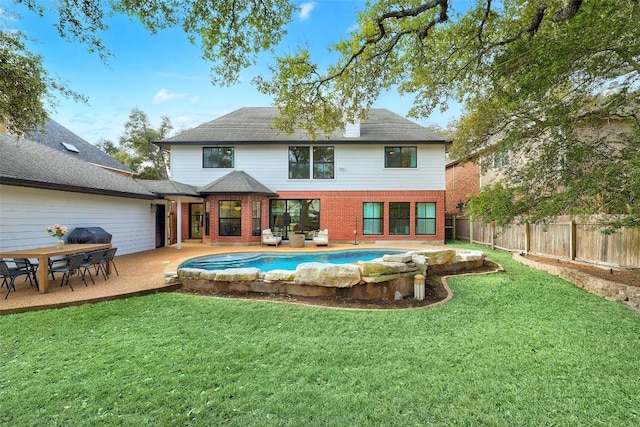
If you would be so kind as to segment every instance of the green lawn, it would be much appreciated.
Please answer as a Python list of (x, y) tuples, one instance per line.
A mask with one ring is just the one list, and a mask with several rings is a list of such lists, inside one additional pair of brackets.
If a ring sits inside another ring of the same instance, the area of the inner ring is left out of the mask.
[(159, 294), (78, 307), (0, 316), (0, 426), (46, 425), (201, 426), (378, 426), (382, 425), (539, 426), (640, 426), (640, 316), (627, 307), (591, 295), (562, 280), (511, 261), (507, 253), (488, 251), (490, 258), (504, 265), (506, 272), (491, 275), (456, 277), (449, 280), (455, 296), (451, 302), (437, 308), (408, 311), (348, 311), (202, 297), (183, 294)]

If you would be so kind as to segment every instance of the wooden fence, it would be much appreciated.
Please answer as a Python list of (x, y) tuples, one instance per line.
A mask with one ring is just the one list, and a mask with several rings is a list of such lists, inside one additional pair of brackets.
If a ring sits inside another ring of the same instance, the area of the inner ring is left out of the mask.
[(549, 256), (580, 261), (612, 267), (640, 269), (640, 228), (625, 228), (615, 233), (607, 235), (603, 234), (592, 224), (578, 223), (571, 218), (559, 218), (557, 222), (545, 225), (537, 224), (529, 224), (513, 225), (505, 229), (496, 228), (492, 223), (486, 224), (476, 221), (471, 221), (466, 217), (447, 216), (448, 236), (456, 240), (485, 245), (499, 249)]

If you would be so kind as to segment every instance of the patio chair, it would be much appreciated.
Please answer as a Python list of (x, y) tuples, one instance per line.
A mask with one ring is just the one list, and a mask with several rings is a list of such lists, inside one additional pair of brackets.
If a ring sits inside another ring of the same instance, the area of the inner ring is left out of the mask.
[(104, 255), (100, 263), (102, 266), (104, 274), (106, 274), (107, 279), (109, 278), (108, 267), (110, 263), (113, 267), (117, 275), (119, 276), (119, 273), (116, 267), (116, 265), (114, 261), (114, 257), (117, 250), (117, 248), (112, 248), (105, 250)]
[(7, 286), (7, 291), (4, 298), (6, 300), (11, 290), (16, 290), (15, 285), (15, 279), (20, 276), (25, 275), (30, 275), (29, 271), (15, 267), (11, 267), (7, 264), (6, 260), (0, 260), (0, 275), (3, 279), (0, 288)]
[(70, 277), (77, 272), (84, 282), (85, 286), (88, 286), (84, 277), (81, 267), (85, 254), (80, 252), (79, 254), (73, 255), (67, 258), (67, 260), (64, 266), (53, 267), (52, 271), (64, 273), (61, 282), (61, 287), (65, 284), (69, 286), (73, 292), (73, 288), (70, 281)]
[(329, 246), (329, 234), (328, 229), (324, 229), (326, 230), (318, 230), (315, 234), (313, 238), (313, 242), (314, 246)]
[(271, 229), (266, 229), (262, 231), (262, 236), (261, 245), (275, 245), (276, 247), (282, 242), (282, 238), (283, 237), (274, 235), (274, 234)]
[(105, 281), (107, 278), (102, 261), (102, 260), (106, 255), (106, 250), (97, 250), (85, 254), (85, 257), (81, 265), (82, 270), (81, 273), (84, 277), (88, 272), (89, 277), (94, 285), (95, 284), (90, 269), (92, 267), (95, 269), (97, 278), (98, 273), (102, 272)]
[(27, 277), (32, 287), (35, 282), (37, 291), (39, 289), (36, 271), (37, 271), (38, 265), (33, 263), (27, 258), (14, 258), (13, 261), (17, 268), (28, 272)]
[(49, 268), (49, 273), (51, 276), (52, 280), (55, 280), (54, 272), (52, 269), (55, 267), (64, 267), (66, 264), (67, 260), (67, 256), (56, 256), (58, 257), (53, 257), (49, 258), (48, 264)]

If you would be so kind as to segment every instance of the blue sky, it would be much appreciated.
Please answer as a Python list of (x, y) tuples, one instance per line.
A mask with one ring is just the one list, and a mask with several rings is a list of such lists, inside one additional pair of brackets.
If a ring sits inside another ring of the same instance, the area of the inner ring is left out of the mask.
[[(44, 64), (51, 76), (65, 82), (74, 90), (90, 98), (87, 105), (61, 97), (52, 118), (91, 143), (106, 139), (116, 142), (132, 109), (138, 108), (147, 113), (153, 126), (159, 125), (161, 116), (169, 116), (175, 132), (193, 127), (245, 106), (272, 106), (272, 99), (259, 93), (251, 84), (251, 79), (258, 74), (266, 73), (273, 60), (268, 54), (261, 55), (256, 65), (242, 72), (239, 84), (229, 87), (214, 87), (210, 81), (210, 65), (201, 59), (200, 47), (190, 44), (182, 30), (163, 31), (153, 35), (127, 17), (119, 16), (110, 21), (110, 29), (102, 35), (103, 43), (113, 54), (105, 65), (96, 54), (89, 53), (84, 45), (60, 38), (53, 25), (53, 14), (41, 18), (18, 5), (8, 9), (19, 14), (19, 20), (10, 22), (10, 26), (21, 29), (38, 42), (28, 44), (31, 51), (44, 56)], [(277, 48), (280, 52), (292, 51), (302, 44), (309, 45), (314, 60), (327, 64), (332, 61), (327, 48), (347, 35), (356, 25), (357, 11), (365, 5), (363, 0), (317, 0), (313, 2), (300, 2), (300, 10), (287, 28), (288, 34)], [(414, 97), (388, 93), (380, 98), (375, 107), (386, 108), (405, 117)], [(417, 120), (420, 124), (446, 126), (449, 121), (458, 118), (459, 110), (455, 107), (444, 113), (435, 113), (427, 119)]]

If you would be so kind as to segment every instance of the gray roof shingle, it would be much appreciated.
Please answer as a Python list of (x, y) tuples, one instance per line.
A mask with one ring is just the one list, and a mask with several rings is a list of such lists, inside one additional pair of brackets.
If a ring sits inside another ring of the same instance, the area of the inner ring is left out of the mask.
[[(46, 123), (44, 132), (34, 132), (26, 135), (26, 138), (36, 141), (69, 156), (83, 160), (87, 162), (133, 174), (131, 169), (119, 162), (90, 143), (53, 120), (50, 120)], [(72, 144), (79, 152), (71, 151), (62, 144)]]
[[(296, 129), (291, 136), (272, 127), (273, 122), (279, 113), (277, 107), (245, 107), (177, 135), (157, 142), (161, 146), (212, 143), (221, 142), (225, 143), (286, 142), (308, 142), (312, 141), (304, 130)], [(376, 141), (397, 142), (446, 143), (446, 138), (416, 123), (385, 109), (371, 109), (368, 118), (362, 121), (360, 127), (360, 137), (345, 137), (342, 130), (334, 131), (329, 138), (330, 142), (363, 143)], [(318, 135), (318, 141), (322, 141), (325, 135)]]
[(200, 197), (196, 187), (175, 181), (167, 180), (135, 180), (150, 191), (160, 196), (189, 196)]
[(0, 134), (0, 183), (4, 184), (105, 195), (146, 199), (155, 199), (155, 195), (130, 177), (103, 168), (66, 154), (45, 144), (27, 139), (18, 139), (5, 134)]
[(198, 191), (203, 194), (257, 194), (271, 196), (276, 196), (277, 194), (261, 183), (243, 171), (235, 170), (209, 184), (198, 188)]

